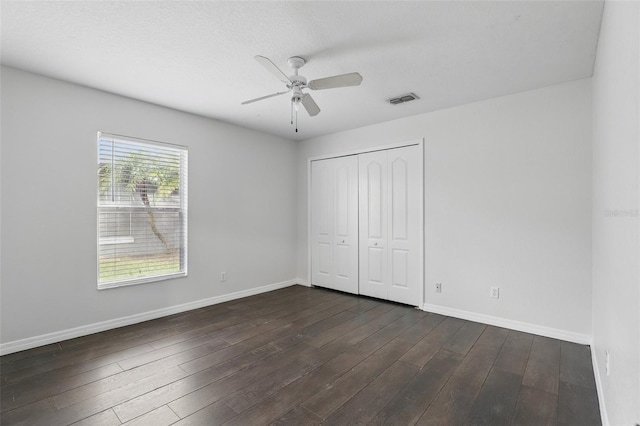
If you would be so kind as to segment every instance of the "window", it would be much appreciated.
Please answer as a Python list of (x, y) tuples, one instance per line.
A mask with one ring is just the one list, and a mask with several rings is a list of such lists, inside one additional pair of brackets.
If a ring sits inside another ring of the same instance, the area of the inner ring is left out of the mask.
[(187, 148), (179, 146), (98, 132), (98, 200), (97, 204), (98, 228), (98, 289), (155, 281), (187, 275)]

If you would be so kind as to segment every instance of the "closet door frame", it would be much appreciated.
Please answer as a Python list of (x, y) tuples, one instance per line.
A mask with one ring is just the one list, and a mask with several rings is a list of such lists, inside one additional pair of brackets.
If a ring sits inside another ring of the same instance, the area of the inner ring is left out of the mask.
[(420, 185), (422, 189), (419, 194), (420, 198), (419, 203), (419, 215), (422, 219), (419, 222), (419, 240), (418, 245), (420, 264), (418, 273), (419, 275), (419, 280), (422, 284), (420, 287), (420, 298), (416, 303), (419, 308), (423, 309), (425, 301), (425, 284), (424, 279), (425, 275), (424, 242), (424, 231), (425, 227), (424, 222), (424, 139), (417, 139), (408, 141), (366, 148), (310, 157), (307, 160), (307, 260), (308, 264), (307, 269), (307, 285), (312, 287), (312, 232), (311, 225), (312, 203), (311, 192), (312, 188), (311, 171), (311, 165), (312, 161), (355, 155), (404, 147), (417, 145), (420, 149), (421, 160), (423, 165), (422, 179)]

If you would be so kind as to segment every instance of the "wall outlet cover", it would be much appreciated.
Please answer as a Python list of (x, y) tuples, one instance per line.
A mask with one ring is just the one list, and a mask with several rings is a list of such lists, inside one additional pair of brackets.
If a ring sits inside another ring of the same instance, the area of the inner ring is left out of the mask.
[(492, 298), (499, 299), (499, 287), (491, 287), (490, 290), (490, 297)]

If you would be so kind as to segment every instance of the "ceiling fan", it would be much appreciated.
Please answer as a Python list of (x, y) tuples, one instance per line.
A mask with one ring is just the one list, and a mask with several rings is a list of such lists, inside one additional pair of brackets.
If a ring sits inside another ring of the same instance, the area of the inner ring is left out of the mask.
[(286, 85), (287, 90), (268, 95), (242, 102), (243, 105), (285, 94), (291, 92), (291, 124), (293, 124), (294, 108), (296, 113), (296, 132), (298, 131), (297, 126), (297, 115), (298, 107), (301, 103), (310, 116), (316, 116), (320, 111), (320, 109), (309, 93), (303, 93), (303, 89), (308, 88), (312, 90), (320, 90), (343, 87), (356, 86), (360, 85), (362, 81), (362, 76), (357, 72), (338, 75), (309, 81), (308, 83), (305, 77), (298, 74), (299, 69), (306, 64), (305, 59), (295, 56), (288, 58), (288, 64), (294, 71), (294, 75), (288, 76), (282, 71), (269, 59), (263, 56), (258, 55), (254, 58), (270, 72)]

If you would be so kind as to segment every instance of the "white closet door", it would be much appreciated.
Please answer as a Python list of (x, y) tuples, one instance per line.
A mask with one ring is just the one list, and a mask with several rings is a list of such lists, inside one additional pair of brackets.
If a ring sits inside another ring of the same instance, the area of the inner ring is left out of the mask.
[(359, 294), (386, 299), (388, 294), (387, 285), (387, 210), (386, 205), (388, 197), (387, 178), (387, 151), (380, 151), (359, 155), (359, 192), (360, 266)]
[(360, 272), (359, 293), (417, 306), (421, 305), (423, 280), (422, 243), (422, 155), (419, 145), (359, 155), (359, 222), (361, 239), (360, 244)]
[(422, 249), (423, 221), (422, 209), (423, 205), (423, 170), (422, 151), (418, 145), (388, 150), (388, 182), (390, 201), (388, 207), (388, 245), (389, 249), (388, 256), (389, 274), (388, 299), (394, 301), (418, 306), (422, 306), (423, 272), (423, 253)]
[(334, 275), (332, 245), (333, 223), (333, 202), (332, 163), (328, 160), (311, 162), (311, 200), (312, 258), (312, 284), (331, 288)]
[(311, 213), (312, 229), (312, 284), (357, 294), (358, 290), (358, 162), (355, 156), (344, 157), (311, 162), (312, 192)]

